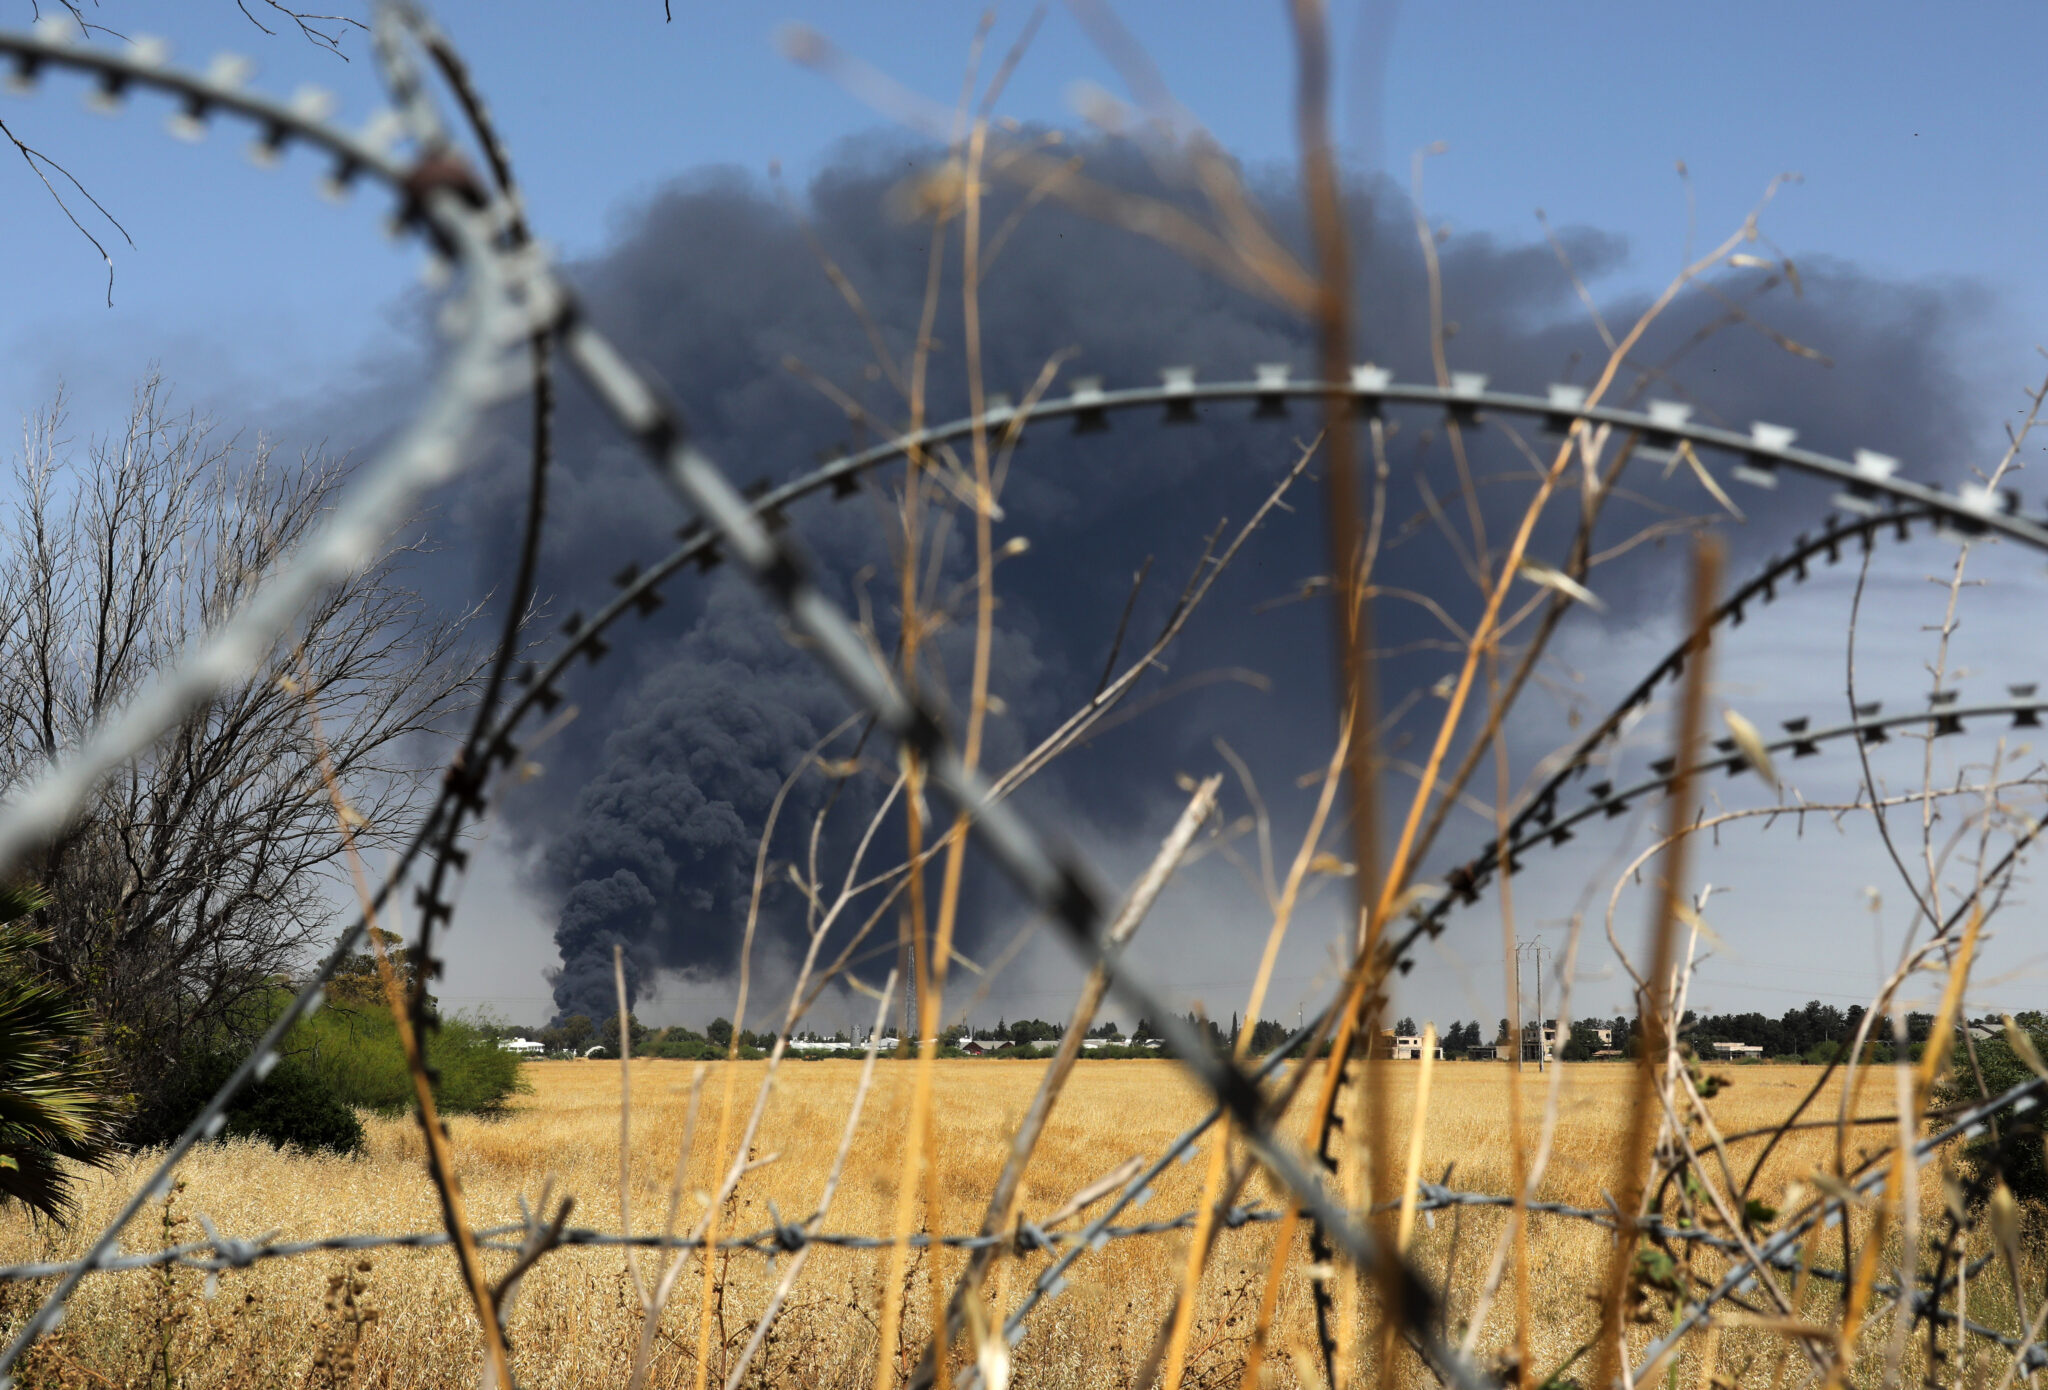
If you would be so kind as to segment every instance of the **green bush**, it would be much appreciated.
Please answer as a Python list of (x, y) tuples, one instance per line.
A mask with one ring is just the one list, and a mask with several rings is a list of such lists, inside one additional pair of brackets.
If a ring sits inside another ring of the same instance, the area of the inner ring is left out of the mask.
[(366, 1137), (356, 1111), (325, 1088), (322, 1079), (299, 1058), (283, 1057), (267, 1077), (246, 1092), (230, 1111), (225, 1133), (261, 1137), (275, 1144), (352, 1154), (362, 1151)]
[[(241, 1090), (226, 1112), (225, 1135), (260, 1138), (274, 1145), (349, 1154), (361, 1151), (365, 1137), (358, 1110), (394, 1115), (410, 1109), (414, 1091), (394, 1022), (381, 1007), (337, 1005), (298, 1022), (285, 1036), (279, 1061), (267, 1077)], [(272, 1023), (291, 998), (282, 988), (255, 1002), (238, 1021), (234, 1035), (218, 1034), (188, 1045), (159, 1103), (133, 1117), (124, 1135), (130, 1143), (146, 1146), (168, 1143), (180, 1133), (247, 1055), (252, 1038)], [(448, 1017), (427, 1035), (427, 1061), (437, 1075), (436, 1102), (442, 1113), (496, 1114), (510, 1097), (524, 1088), (518, 1055), (498, 1047), (489, 1021)]]
[[(1996, 1141), (1987, 1134), (1969, 1143), (1963, 1151), (1964, 1166), (1975, 1196), (1984, 1194), (2001, 1175), (2035, 1221), (2048, 1221), (2048, 1166), (2044, 1166), (2040, 1109), (2021, 1116), (2000, 1115)], [(1975, 1039), (1975, 1065), (1959, 1037), (1945, 1075), (1935, 1092), (1935, 1102), (1944, 1107), (1966, 1107), (2032, 1079), (2034, 1074), (2002, 1036)], [(2017, 1018), (2038, 1053), (2048, 1053), (2048, 1018), (2031, 1011)]]
[[(362, 1151), (366, 1138), (356, 1111), (331, 1093), (324, 1081), (297, 1056), (283, 1056), (266, 1077), (241, 1089), (227, 1110), (223, 1136), (260, 1138), (278, 1147), (352, 1154)], [(220, 1043), (188, 1049), (159, 1104), (133, 1117), (126, 1138), (140, 1147), (167, 1144), (180, 1134), (247, 1055), (245, 1047)]]
[[(413, 1104), (413, 1086), (393, 1019), (382, 1009), (336, 1007), (300, 1021), (287, 1036), (284, 1051), (311, 1072), (343, 1104), (389, 1115), (405, 1112)], [(523, 1090), (519, 1055), (499, 1047), (488, 1021), (448, 1016), (426, 1034), (426, 1062), (436, 1076), (435, 1100), (442, 1113), (491, 1115), (501, 1112), (511, 1096)]]

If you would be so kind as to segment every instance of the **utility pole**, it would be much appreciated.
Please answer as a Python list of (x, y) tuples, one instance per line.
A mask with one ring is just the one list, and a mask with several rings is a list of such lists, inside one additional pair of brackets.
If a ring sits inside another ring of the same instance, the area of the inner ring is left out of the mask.
[[(1519, 1011), (1521, 971), (1520, 958), (1523, 952), (1531, 952), (1535, 955), (1536, 978), (1535, 1055), (1540, 1073), (1545, 1067), (1544, 1019), (1542, 1009), (1542, 961), (1545, 954), (1554, 955), (1554, 950), (1546, 945), (1539, 936), (1517, 942), (1515, 975), (1517, 1012)], [(1525, 1037), (1517, 1037), (1517, 1064), (1519, 1070), (1527, 1045)]]
[(1514, 983), (1510, 998), (1511, 1012), (1509, 1022), (1515, 1069), (1518, 1073), (1523, 1070), (1526, 1047), (1521, 1005), (1522, 996), (1521, 983), (1521, 957), (1524, 943), (1518, 941), (1514, 948)]

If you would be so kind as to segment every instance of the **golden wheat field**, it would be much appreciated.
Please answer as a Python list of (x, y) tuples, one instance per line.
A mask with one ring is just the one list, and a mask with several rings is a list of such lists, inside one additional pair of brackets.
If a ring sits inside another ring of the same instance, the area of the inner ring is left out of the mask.
[[(446, 1249), (310, 1255), (223, 1273), (210, 1297), (198, 1272), (103, 1274), (89, 1279), (25, 1368), (25, 1386), (476, 1385), (478, 1339)], [(298, 1239), (339, 1232), (431, 1230), (441, 1220), (411, 1122), (376, 1119), (363, 1158), (309, 1157), (241, 1141), (204, 1146), (183, 1165), (180, 1189), (125, 1234), (130, 1251), (197, 1237), (202, 1213), (224, 1234)], [(513, 1221), (549, 1178), (578, 1199), (571, 1225), (619, 1228), (619, 1070), (615, 1062), (539, 1062), (527, 1065), (530, 1088), (506, 1119), (452, 1123), (472, 1218), (478, 1226)], [(1066, 1290), (1039, 1307), (1015, 1353), (1013, 1384), (1059, 1388), (1132, 1385), (1178, 1280), (1190, 1236), (1178, 1232), (1117, 1241), (1078, 1260)], [(1129, 1157), (1154, 1155), (1205, 1108), (1172, 1062), (1107, 1060), (1078, 1066), (1029, 1171), (1022, 1210), (1040, 1218)], [(640, 1319), (631, 1277), (618, 1250), (566, 1249), (549, 1254), (524, 1281), (510, 1323), (520, 1384), (536, 1388), (624, 1384)], [(749, 1385), (871, 1386), (888, 1251), (816, 1250), (746, 1380)], [(723, 1226), (746, 1232), (812, 1212), (857, 1083), (855, 1062), (785, 1063), (755, 1153), (766, 1162), (745, 1180)], [(973, 1231), (1044, 1063), (942, 1060), (936, 1070), (943, 1208), (919, 1219), (944, 1231)], [(700, 1264), (689, 1265), (660, 1325), (653, 1385), (694, 1385), (701, 1353), (720, 1384), (778, 1275), (759, 1254), (714, 1259), (708, 1303)], [(1511, 1190), (1506, 1066), (1456, 1062), (1437, 1066), (1423, 1145), (1423, 1175), (1488, 1193)], [(1609, 1247), (1600, 1229), (1541, 1214), (1532, 1220), (1529, 1356), (1537, 1369), (1555, 1368), (1590, 1332)], [(1629, 1067), (1568, 1067), (1542, 1198), (1598, 1206), (1620, 1143)], [(1275, 1228), (1254, 1224), (1223, 1233), (1200, 1294), (1187, 1385), (1236, 1385)], [(882, 1064), (826, 1230), (887, 1233), (894, 1219), (914, 1065)], [(633, 1064), (632, 1217), (635, 1229), (659, 1228), (694, 1064), (643, 1060)], [(1448, 1287), (1453, 1329), (1473, 1317), (1505, 1215), (1472, 1209), (1418, 1224), (1414, 1249), (1424, 1273)], [(146, 1169), (146, 1153), (92, 1182), (81, 1219), (67, 1232), (8, 1217), (0, 1256), (13, 1261), (73, 1255)], [(1821, 1073), (1812, 1068), (1745, 1066), (1710, 1104), (1724, 1133), (1766, 1127), (1781, 1119)], [(736, 1134), (764, 1063), (710, 1067), (686, 1186), (713, 1187), (728, 1091)], [(1281, 1301), (1268, 1384), (1294, 1385), (1313, 1323), (1302, 1238)], [(1833, 1129), (1795, 1131), (1772, 1155), (1754, 1192), (1768, 1203), (1833, 1156)], [(964, 1256), (912, 1258), (902, 1368), (924, 1343), (931, 1277), (952, 1280)], [(1206, 1166), (1206, 1143), (1124, 1221), (1154, 1220), (1196, 1206)], [(1496, 1356), (1512, 1345), (1517, 1292), (1511, 1272), (1482, 1324), (1477, 1347)], [(1758, 1350), (1721, 1338), (1718, 1369), (1739, 1383), (1788, 1344), (1758, 1337)], [(988, 1295), (1012, 1307), (1049, 1257), (1036, 1253), (999, 1266)], [(1390, 1099), (1405, 1153), (1415, 1064), (1393, 1064)], [(1521, 1077), (1532, 1143), (1551, 1079), (1530, 1070)], [(8, 1321), (21, 1317), (32, 1285), (9, 1289)], [(361, 1286), (353, 1310), (333, 1290), (338, 1275)], [(1870, 1086), (1863, 1112), (1883, 1112), (1885, 1085)], [(1832, 1081), (1814, 1115), (1832, 1118), (1838, 1096)], [(1895, 1132), (1881, 1125), (1860, 1132), (1873, 1149)], [(700, 1354), (699, 1327), (708, 1306), (711, 1340)], [(1412, 1358), (1400, 1380), (1424, 1375)], [(1255, 1178), (1245, 1200), (1264, 1200)]]

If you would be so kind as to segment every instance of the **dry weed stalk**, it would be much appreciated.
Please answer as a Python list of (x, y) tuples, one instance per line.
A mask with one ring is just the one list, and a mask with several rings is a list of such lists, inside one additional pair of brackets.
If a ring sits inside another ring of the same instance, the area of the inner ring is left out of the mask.
[(1669, 795), (1669, 831), (1660, 891), (1650, 920), (1650, 953), (1639, 996), (1645, 1034), (1622, 1154), (1623, 1174), (1616, 1191), (1616, 1214), (1622, 1226), (1605, 1281), (1595, 1383), (1608, 1384), (1626, 1363), (1623, 1314), (1636, 1247), (1635, 1236), (1647, 1190), (1644, 1171), (1660, 1054), (1678, 1021), (1669, 1012), (1668, 980), (1673, 966), (1673, 939), (1684, 892), (1687, 838), (1682, 832), (1691, 818), (1690, 775), (1704, 720), (1709, 632), (1706, 621), (1713, 608), (1720, 567), (1719, 545), (1704, 541), (1694, 551), (1690, 628), (1694, 635), (1676, 726), (1674, 752), (1679, 770)]
[[(1108, 971), (1098, 963), (1086, 977), (1059, 1049), (1040, 1081), (1027, 1112), (1013, 1134), (1008, 1155), (991, 1194), (981, 1228), (983, 1235), (1018, 1229), (1018, 1202), (1024, 1173), (1079, 1056), (1083, 1041), (1108, 988)], [(1105, 936), (1111, 947), (1119, 950), (1132, 938), (1214, 809), (1220, 774), (1201, 782), (1151, 865), (1137, 881)], [(945, 1309), (944, 1322), (956, 1333), (979, 1304), (981, 1285), (1000, 1252), (993, 1246), (984, 1246), (971, 1254)], [(910, 1381), (913, 1390), (921, 1390), (938, 1376), (943, 1340), (935, 1333)], [(975, 1350), (981, 1366), (1006, 1361), (1008, 1352), (993, 1328), (985, 1328)], [(1006, 1305), (1008, 1298), (998, 1295), (998, 1308)], [(1055, 1221), (1071, 1213), (1063, 1209)]]
[[(877, 1005), (859, 1079), (826, 1181), (821, 1191), (816, 1208), (803, 1229), (813, 1233), (821, 1228), (836, 1195), (873, 1080), (881, 1033), (898, 979), (893, 970), (876, 996)], [(806, 1245), (795, 1253), (755, 1325), (754, 1331), (726, 1380), (725, 1390), (738, 1390), (750, 1365), (802, 1271), (813, 1245)]]
[(414, 1092), (415, 1115), (426, 1147), (429, 1177), (436, 1189), (444, 1221), (477, 1316), (484, 1350), (484, 1384), (514, 1390), (508, 1346), (497, 1313), (498, 1302), (484, 1270), (454, 1166), (445, 1123), (439, 1117), (432, 1080), (404, 988), (391, 963), (378, 930), (372, 892), (355, 845), (354, 828), (361, 816), (344, 800), (320, 726), (317, 692), (302, 662), (300, 680), (279, 679), (303, 695), (318, 769), (332, 804), (359, 906), (368, 927), (378, 973), (403, 1051)]

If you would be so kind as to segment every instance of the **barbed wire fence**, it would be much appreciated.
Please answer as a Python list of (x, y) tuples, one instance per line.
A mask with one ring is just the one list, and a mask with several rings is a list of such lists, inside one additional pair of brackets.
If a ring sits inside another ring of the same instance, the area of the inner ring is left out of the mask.
[[(1438, 1377), (1461, 1388), (1490, 1384), (1489, 1374), (1446, 1337), (1437, 1291), (1385, 1247), (1372, 1219), (1399, 1204), (1355, 1206), (1334, 1189), (1328, 1161), (1285, 1140), (1268, 1086), (1289, 1058), (1312, 1054), (1353, 1011), (1348, 988), (1254, 1068), (1211, 1050), (1106, 936), (1106, 895), (1085, 865), (1006, 801), (1007, 786), (973, 770), (939, 713), (897, 682), (821, 586), (782, 524), (787, 509), (813, 498), (851, 496), (863, 475), (981, 434), (1016, 442), (1027, 429), (1105, 430), (1116, 415), (1150, 409), (1174, 425), (1234, 404), (1275, 416), (1291, 401), (1332, 401), (1373, 419), (1390, 410), (1432, 411), (1471, 429), (1494, 417), (1522, 417), (1567, 440), (1600, 428), (1630, 438), (1637, 449), (1719, 460), (1733, 482), (1771, 489), (1787, 474), (1829, 485), (1838, 511), (1714, 607), (1707, 628), (1732, 625), (1825, 562), (1929, 526), (1946, 537), (1996, 536), (2048, 553), (2048, 516), (2027, 513), (2011, 489), (1967, 484), (1953, 491), (1901, 477), (1896, 459), (1863, 450), (1847, 460), (1795, 447), (1792, 429), (1759, 423), (1746, 434), (1694, 422), (1686, 406), (1653, 400), (1641, 411), (1600, 404), (1582, 387), (1556, 385), (1540, 397), (1492, 391), (1485, 376), (1454, 372), (1443, 385), (1409, 385), (1368, 364), (1341, 380), (1296, 380), (1285, 366), (1260, 365), (1250, 380), (1201, 384), (1192, 369), (1165, 367), (1159, 385), (1118, 389), (1077, 377), (1062, 398), (988, 398), (979, 413), (846, 454), (782, 485), (739, 488), (693, 441), (680, 411), (617, 350), (554, 271), (528, 229), (508, 161), (452, 48), (414, 7), (390, 4), (379, 11), (377, 53), (395, 106), (355, 132), (330, 125), (331, 98), (309, 89), (284, 102), (247, 89), (247, 65), (223, 57), (201, 74), (173, 67), (160, 44), (108, 51), (81, 43), (62, 18), (0, 38), (17, 89), (54, 70), (81, 74), (104, 106), (144, 90), (172, 98), (171, 132), (195, 140), (223, 118), (247, 125), (260, 163), (297, 144), (328, 157), (330, 192), (375, 183), (394, 199), (396, 224), (423, 242), (435, 274), (453, 283), (435, 321), (449, 351), (426, 406), (359, 476), (328, 524), (237, 614), (0, 810), (0, 873), (63, 829), (97, 785), (211, 695), (258, 665), (312, 595), (373, 559), (381, 535), (421, 495), (460, 476), (485, 411), (530, 395), (537, 439), (513, 602), (476, 722), (417, 832), (306, 983), (78, 1260), (0, 1266), (0, 1282), (57, 1281), (0, 1353), (2, 1384), (89, 1274), (175, 1268), (209, 1274), (325, 1252), (449, 1246), (522, 1255), (492, 1300), (547, 1250), (582, 1247), (725, 1251), (774, 1259), (816, 1246), (870, 1251), (904, 1246), (1054, 1255), (1002, 1327), (1011, 1345), (1079, 1258), (1110, 1243), (1184, 1231), (1311, 1219), (1352, 1269), (1403, 1269), (1400, 1330)], [(422, 931), (413, 1010), (422, 1023), (436, 928), (450, 922), (467, 854), (460, 837), (486, 809), (494, 775), (520, 763), (527, 722), (554, 709), (576, 662), (597, 663), (623, 619), (652, 613), (671, 579), (724, 561), (745, 572), (877, 728), (924, 766), (988, 856), (1128, 1006), (1156, 1022), (1172, 1052), (1214, 1100), (1210, 1112), (1110, 1194), (1104, 1209), (1079, 1229), (900, 1235), (821, 1231), (799, 1221), (718, 1239), (605, 1231), (530, 1214), (524, 1223), (396, 1234), (340, 1233), (309, 1241), (223, 1235), (202, 1215), (205, 1240), (124, 1252), (120, 1236), (198, 1143), (219, 1134), (235, 1095), (275, 1066), (285, 1034), (322, 1004), (325, 987), (384, 909), (412, 885)], [(565, 624), (566, 641), (541, 664), (515, 657), (544, 521), (555, 357), (580, 376), (690, 516), (668, 556), (618, 572), (609, 601)], [(1560, 804), (1707, 633), (1691, 633), (1572, 748), (1494, 838), (1452, 872), (1375, 964), (1398, 970), (1493, 878), (1583, 825), (1659, 798), (1683, 777), (1753, 766), (1755, 753), (1725, 739), (1697, 763), (1666, 757), (1627, 787), (1593, 780), (1575, 810)], [(1804, 1234), (1845, 1220), (1893, 1168), (1888, 1152), (1758, 1241), (1649, 1216), (1418, 1183), (1413, 1211), (1500, 1207), (1603, 1227), (1621, 1237), (1696, 1244), (1728, 1254), (1731, 1265), (1638, 1360), (1636, 1379), (1774, 1267), (1849, 1286), (1859, 1272), (1815, 1266), (1797, 1250)], [(1864, 747), (1906, 728), (1941, 738), (1996, 719), (2035, 728), (2048, 701), (2016, 684), (2005, 699), (1963, 704), (1952, 690), (1911, 713), (1860, 705), (1847, 723), (1789, 720), (1765, 751), (1802, 759), (1830, 744)], [(1227, 1202), (1149, 1222), (1117, 1223), (1163, 1171), (1224, 1122), (1286, 1198), (1283, 1206)], [(1911, 1286), (1870, 1282), (1874, 1294), (2007, 1348), (2028, 1374), (2048, 1364), (2048, 1351), (1942, 1306), (1966, 1269)], [(2036, 1078), (1955, 1114), (1903, 1156), (1915, 1165), (2048, 1098), (2048, 1079)], [(416, 48), (448, 80), (491, 169), (487, 182), (461, 158), (410, 55)], [(2001, 882), (2039, 830), (2029, 828), (1985, 877)], [(504, 1336), (493, 1307), (479, 1307), (488, 1340)]]

